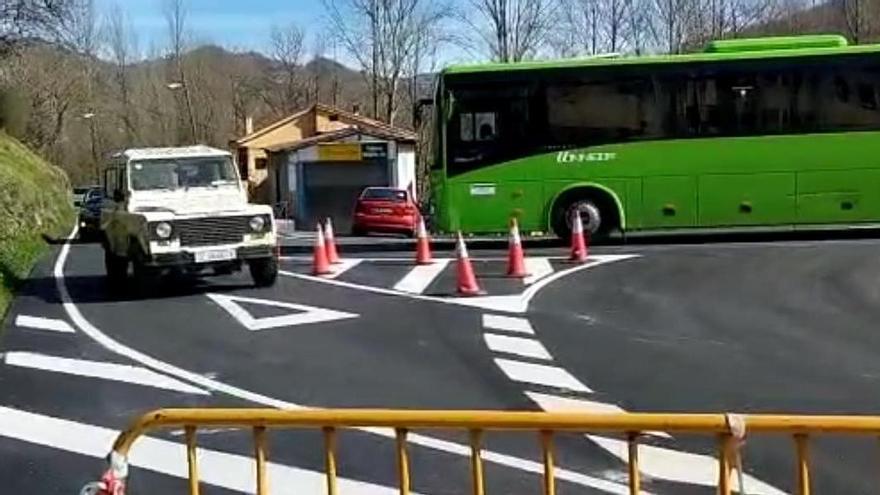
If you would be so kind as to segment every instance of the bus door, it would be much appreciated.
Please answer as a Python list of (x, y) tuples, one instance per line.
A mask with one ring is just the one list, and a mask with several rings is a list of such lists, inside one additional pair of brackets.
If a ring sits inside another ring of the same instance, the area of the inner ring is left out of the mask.
[(543, 192), (534, 167), (521, 157), (529, 136), (529, 92), (527, 88), (507, 85), (496, 88), (482, 84), (479, 89), (453, 90), (453, 111), (447, 123), (447, 137), (449, 144), (447, 159), (447, 176), (451, 194), (449, 207), (452, 227), (475, 232), (504, 230), (512, 216), (517, 217), (524, 229), (534, 229), (540, 224), (540, 202)]

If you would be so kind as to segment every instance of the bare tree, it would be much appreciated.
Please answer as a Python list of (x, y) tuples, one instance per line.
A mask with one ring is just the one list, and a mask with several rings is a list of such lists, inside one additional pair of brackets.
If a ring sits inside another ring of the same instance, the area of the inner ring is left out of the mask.
[(180, 142), (188, 141), (195, 144), (199, 139), (195, 115), (192, 100), (192, 89), (189, 83), (184, 63), (184, 57), (188, 43), (187, 12), (184, 0), (165, 0), (165, 17), (167, 25), (170, 45), (172, 68), (176, 80), (169, 83), (168, 88), (181, 92), (189, 127), (189, 134), (188, 139), (178, 136)]
[(448, 16), (449, 8), (442, 3), (429, 0), (324, 0), (331, 26), (338, 35), (340, 42), (348, 54), (358, 62), (370, 90), (373, 116), (393, 124), (398, 113), (401, 78), (416, 55), (417, 50), (423, 49), (428, 40), (420, 34)]
[(837, 0), (834, 2), (840, 11), (845, 22), (845, 27), (848, 37), (856, 44), (863, 42), (871, 36), (877, 15), (876, 6), (876, 2), (870, 2), (867, 0)]
[(552, 0), (471, 0), (472, 12), (463, 13), (462, 18), (465, 24), (478, 34), (492, 59), (501, 62), (517, 62), (534, 55), (545, 45), (555, 17), (555, 6)]
[(597, 54), (601, 49), (601, 0), (561, 0), (559, 12), (559, 29), (551, 41), (557, 53), (564, 57), (582, 54)]
[(125, 145), (129, 146), (138, 141), (137, 111), (132, 101), (131, 65), (137, 49), (137, 39), (130, 24), (118, 3), (113, 3), (108, 11), (104, 27), (104, 37), (109, 50), (109, 54), (114, 66), (113, 71), (114, 92), (116, 97), (118, 108), (116, 109), (117, 117), (125, 132)]
[(306, 35), (304, 30), (294, 23), (282, 27), (274, 26), (271, 31), (271, 56), (275, 66), (271, 72), (267, 74), (267, 81), (266, 102), (278, 116), (290, 114), (305, 104), (309, 96), (308, 86), (309, 82), (304, 73), (302, 60)]

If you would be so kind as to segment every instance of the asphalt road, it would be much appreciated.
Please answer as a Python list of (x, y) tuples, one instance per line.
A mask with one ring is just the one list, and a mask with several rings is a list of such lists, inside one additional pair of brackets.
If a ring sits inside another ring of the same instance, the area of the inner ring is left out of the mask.
[[(810, 241), (616, 246), (594, 249), (588, 266), (568, 265), (561, 249), (531, 250), (529, 284), (504, 278), (504, 252), (472, 252), (486, 298), (454, 298), (454, 266), (440, 252), (438, 269), (415, 273), (408, 254), (355, 252), (332, 279), (311, 278), (307, 259), (292, 257), (282, 261), (284, 273), (273, 289), (252, 289), (245, 275), (168, 283), (160, 296), (140, 297), (109, 292), (103, 282), (102, 254), (96, 245), (61, 246), (37, 268), (3, 323), (0, 348), (0, 493), (70, 494), (101, 472), (110, 441), (132, 416), (151, 408), (181, 406), (302, 407), (379, 407), (457, 409), (556, 410), (573, 407), (592, 410), (876, 413), (880, 406), (873, 393), (880, 379), (879, 338), (873, 330), (880, 312), (880, 240)], [(653, 493), (712, 493), (714, 443), (704, 438), (652, 436), (644, 438), (644, 489)], [(567, 434), (557, 439), (560, 493), (625, 493), (626, 466), (615, 454), (620, 440)], [(413, 488), (418, 493), (461, 493), (469, 488), (469, 467), (463, 434), (431, 431), (412, 436)], [(817, 442), (812, 456), (818, 493), (870, 493), (877, 440), (830, 439)], [(396, 492), (392, 436), (354, 430), (340, 436), (340, 473), (356, 492)], [(534, 435), (489, 435), (486, 467), (490, 493), (537, 493), (540, 489), (540, 452)], [(252, 443), (247, 433), (213, 429), (198, 438), (210, 458), (204, 470), (207, 493), (247, 493)], [(151, 435), (157, 443), (134, 455), (130, 493), (185, 491), (181, 432), (167, 431)], [(749, 438), (744, 451), (747, 494), (791, 492), (793, 485), (793, 449), (790, 440)], [(277, 464), (273, 479), (321, 491), (321, 439), (312, 432), (270, 434), (270, 460)], [(290, 485), (272, 493), (293, 493)]]

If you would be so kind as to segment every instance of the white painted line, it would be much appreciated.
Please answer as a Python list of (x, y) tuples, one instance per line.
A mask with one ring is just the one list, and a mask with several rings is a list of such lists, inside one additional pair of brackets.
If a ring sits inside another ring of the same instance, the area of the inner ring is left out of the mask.
[(5, 365), (61, 373), (84, 377), (95, 378), (152, 387), (179, 392), (203, 395), (210, 395), (209, 392), (143, 367), (104, 362), (75, 359), (45, 355), (36, 353), (12, 351), (4, 354)]
[(361, 263), (364, 260), (360, 259), (341, 259), (339, 264), (331, 265), (332, 273), (325, 276), (328, 278), (335, 278), (341, 275), (347, 271)]
[(544, 346), (538, 341), (530, 338), (526, 338), (488, 333), (484, 333), (484, 337), (486, 344), (492, 351), (518, 355), (530, 358), (546, 360), (552, 360), (552, 357)]
[[(716, 487), (719, 478), (718, 473), (718, 462), (715, 457), (679, 451), (661, 447), (642, 444), (639, 447), (639, 467), (641, 472), (648, 477), (681, 483), (711, 487)], [(628, 460), (628, 443), (624, 440), (593, 435), (585, 435), (589, 439), (614, 456), (624, 462)], [(753, 495), (783, 495), (787, 493), (743, 472), (745, 489), (741, 492)], [(740, 493), (738, 486), (737, 476), (732, 476), (733, 489)]]
[[(207, 296), (236, 319), (240, 324), (249, 330), (256, 331), (267, 329), (326, 322), (360, 317), (357, 314), (304, 305), (271, 300), (212, 293), (208, 293)], [(297, 312), (287, 315), (256, 318), (237, 302), (271, 306), (293, 310)]]
[[(97, 458), (104, 458), (118, 433), (111, 429), (8, 408), (0, 407), (0, 436), (76, 454)], [(254, 462), (252, 457), (199, 448), (197, 451), (200, 481), (206, 484), (243, 493), (253, 493), (255, 485)], [(129, 457), (129, 465), (159, 473), (183, 479), (188, 479), (185, 444), (151, 437), (142, 437), (134, 444)], [(271, 493), (283, 494), (304, 493), (322, 493), (327, 485), (325, 475), (320, 472), (269, 462), (266, 467)], [(339, 488), (341, 492), (391, 495), (397, 493), (398, 489), (339, 477)]]
[[(72, 300), (65, 281), (64, 267), (70, 252), (70, 241), (76, 237), (79, 228), (75, 225), (67, 241), (60, 250), (53, 269), (53, 274), (63, 307), (76, 327), (90, 338), (110, 351), (126, 357), (153, 369), (217, 392), (265, 406), (291, 410), (308, 409), (304, 406), (274, 398), (237, 387), (167, 363), (121, 343), (108, 336), (86, 319)], [(557, 467), (555, 472), (558, 479), (617, 495), (627, 495), (629, 491), (627, 485)], [(469, 446), (421, 434), (412, 433), (408, 437), (409, 443), (469, 458), (471, 452)], [(543, 464), (487, 450), (484, 450), (484, 459), (490, 462), (532, 473), (543, 473)], [(395, 431), (385, 428), (359, 428), (360, 431), (365, 431), (387, 438), (395, 438)], [(341, 281), (324, 281), (336, 283)]]
[(593, 391), (564, 369), (555, 366), (551, 366), (497, 358), (496, 357), (495, 362), (508, 377), (515, 381), (540, 385), (557, 388), (589, 393)]
[(524, 284), (530, 285), (540, 279), (553, 273), (554, 271), (549, 258), (545, 257), (525, 257), (525, 264), (526, 270), (529, 275), (523, 279)]
[(15, 320), (14, 324), (18, 327), (25, 328), (53, 331), (65, 333), (75, 333), (75, 331), (66, 321), (59, 319), (54, 319), (24, 315), (18, 315)]
[(435, 279), (441, 273), (445, 270), (448, 265), (450, 260), (438, 260), (429, 265), (420, 265), (413, 268), (392, 288), (398, 291), (415, 294), (421, 294)]
[[(524, 393), (543, 410), (550, 412), (583, 412), (603, 414), (626, 413), (624, 409), (614, 404), (604, 403), (590, 400), (569, 398), (529, 391)], [(664, 438), (672, 438), (668, 433), (660, 431), (650, 431), (643, 434)]]
[(531, 334), (535, 333), (528, 319), (522, 318), (488, 314), (483, 314), (482, 319), (483, 327), (487, 329), (517, 332)]
[(584, 412), (604, 414), (615, 413), (623, 413), (627, 411), (616, 405), (581, 399), (576, 399), (528, 391), (524, 393), (542, 409), (549, 412)]
[(516, 295), (476, 297), (463, 298), (449, 297), (439, 297), (408, 293), (380, 287), (370, 286), (287, 271), (279, 270), (280, 274), (289, 277), (374, 293), (404, 297), (447, 304), (460, 305), (510, 313), (525, 313), (528, 309), (531, 299), (542, 289), (549, 284), (563, 277), (576, 272), (604, 264), (638, 257), (638, 255), (598, 255), (590, 258), (587, 263), (554, 273), (539, 280), (528, 287), (522, 294)]

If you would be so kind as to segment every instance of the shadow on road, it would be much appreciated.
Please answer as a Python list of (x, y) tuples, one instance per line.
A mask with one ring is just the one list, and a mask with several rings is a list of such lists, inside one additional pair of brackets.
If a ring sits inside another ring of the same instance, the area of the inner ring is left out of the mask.
[[(118, 289), (111, 288), (103, 275), (67, 275), (65, 279), (66, 286), (73, 302), (79, 304), (90, 304), (165, 299), (205, 294), (209, 292), (226, 292), (252, 288), (251, 284), (214, 279), (210, 282), (200, 278), (170, 277), (162, 279), (154, 288), (139, 288), (133, 285)], [(50, 304), (61, 304), (56, 288), (56, 280), (51, 277), (37, 277), (27, 281), (18, 293), (18, 297), (36, 297)]]

